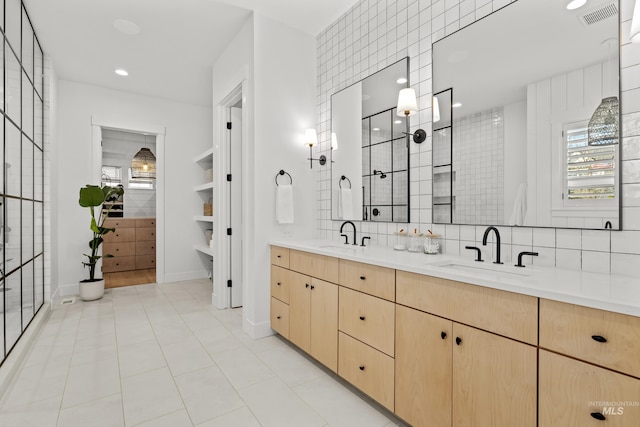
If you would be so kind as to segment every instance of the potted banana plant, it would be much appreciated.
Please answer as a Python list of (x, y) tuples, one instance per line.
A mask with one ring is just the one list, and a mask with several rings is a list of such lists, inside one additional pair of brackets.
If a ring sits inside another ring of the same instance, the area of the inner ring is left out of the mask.
[(89, 208), (91, 217), (90, 228), (92, 234), (92, 238), (89, 242), (90, 254), (84, 254), (88, 260), (82, 264), (89, 269), (89, 278), (79, 282), (80, 299), (87, 301), (99, 299), (104, 295), (104, 278), (96, 278), (96, 267), (99, 259), (105, 257), (114, 257), (110, 254), (99, 255), (99, 248), (103, 241), (103, 236), (110, 232), (115, 231), (115, 228), (108, 228), (104, 227), (105, 222), (113, 205), (111, 203), (103, 209), (102, 206), (105, 201), (113, 201), (120, 197), (125, 193), (122, 187), (87, 185), (79, 190), (79, 206)]

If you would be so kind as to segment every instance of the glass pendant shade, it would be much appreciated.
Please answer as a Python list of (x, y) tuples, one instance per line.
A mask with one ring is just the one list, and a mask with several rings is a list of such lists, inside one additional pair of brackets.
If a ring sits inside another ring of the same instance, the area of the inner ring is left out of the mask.
[(406, 88), (399, 91), (397, 107), (397, 116), (411, 116), (417, 113), (417, 104), (416, 95), (414, 89), (410, 88)]
[(131, 163), (131, 178), (156, 179), (156, 158), (149, 148), (141, 148), (134, 156)]
[(604, 98), (593, 114), (588, 124), (588, 145), (610, 145), (619, 143), (619, 105), (618, 96)]

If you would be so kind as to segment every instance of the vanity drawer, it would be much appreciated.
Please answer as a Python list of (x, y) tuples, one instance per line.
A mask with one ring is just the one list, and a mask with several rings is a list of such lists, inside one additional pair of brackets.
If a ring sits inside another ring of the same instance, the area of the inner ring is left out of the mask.
[[(122, 243), (104, 243), (103, 245), (102, 252), (104, 255), (109, 254), (113, 255), (114, 257), (129, 256), (134, 256), (136, 253), (136, 244), (133, 242), (124, 242)], [(104, 258), (105, 260), (108, 258)]]
[[(640, 396), (640, 380), (602, 368), (543, 350), (539, 351), (539, 427), (587, 426), (637, 427), (640, 419), (640, 406), (636, 406)], [(604, 415), (605, 420), (599, 420), (593, 417), (591, 413)]]
[(640, 377), (640, 318), (571, 304), (541, 299), (540, 304), (540, 347), (564, 354), (634, 376)]
[(395, 285), (395, 270), (388, 268), (345, 260), (341, 259), (339, 271), (340, 281), (340, 285), (391, 301), (395, 301), (396, 292)]
[(285, 338), (289, 339), (289, 306), (281, 301), (275, 298), (271, 298), (270, 319), (271, 324), (271, 328)]
[(339, 330), (393, 357), (394, 353), (395, 309), (395, 304), (391, 302), (346, 288), (340, 286), (339, 293)]
[(104, 243), (134, 242), (136, 239), (136, 228), (118, 228), (113, 232), (109, 232), (103, 236)]
[(394, 411), (394, 359), (339, 331), (339, 343), (338, 374), (370, 396), (391, 411)]
[(156, 219), (154, 218), (136, 218), (135, 221), (135, 226), (138, 228), (155, 228), (156, 226)]
[(538, 299), (534, 297), (434, 277), (401, 271), (397, 271), (397, 303), (429, 313), (514, 339), (537, 346), (538, 338)]
[(137, 242), (146, 241), (155, 241), (156, 238), (155, 233), (155, 228), (137, 228), (136, 231), (135, 239)]
[(103, 258), (103, 265), (102, 269), (103, 273), (106, 272), (115, 272), (133, 270), (135, 269), (136, 261), (136, 256), (127, 256), (125, 257)]
[(135, 268), (138, 269), (152, 269), (156, 268), (156, 262), (155, 255), (139, 255), (134, 258), (136, 258), (135, 263)]
[(338, 259), (336, 258), (294, 250), (290, 250), (289, 266), (291, 270), (313, 277), (334, 283), (338, 283)]
[(284, 248), (276, 246), (271, 246), (271, 264), (281, 266), (279, 267), (289, 268), (289, 257), (290, 251), (288, 248)]
[(289, 303), (289, 288), (291, 279), (290, 278), (290, 271), (281, 267), (275, 265), (271, 265), (271, 271), (270, 284), (271, 296), (287, 304)]
[(156, 245), (155, 241), (146, 241), (142, 242), (135, 242), (135, 253), (138, 255), (155, 255), (156, 251)]
[(136, 225), (136, 220), (129, 218), (109, 218), (105, 220), (104, 225), (105, 228), (114, 228), (118, 229), (123, 228), (134, 228)]

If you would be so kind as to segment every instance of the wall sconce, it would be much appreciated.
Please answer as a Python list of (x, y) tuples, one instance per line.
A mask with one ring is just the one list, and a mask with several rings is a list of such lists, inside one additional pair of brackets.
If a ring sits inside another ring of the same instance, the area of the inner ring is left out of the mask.
[[(404, 116), (407, 118), (417, 113), (418, 110), (416, 96), (414, 89), (410, 88), (400, 89), (398, 97), (397, 112), (397, 116)], [(422, 129), (418, 129), (414, 134), (403, 132), (408, 135), (412, 135), (414, 142), (419, 144), (425, 141), (427, 136), (425, 131)]]
[(630, 35), (630, 39), (632, 43), (640, 43), (640, 0), (636, 0), (632, 19)]
[(134, 156), (131, 163), (131, 178), (156, 179), (156, 158), (149, 148), (141, 148)]
[(310, 160), (310, 168), (312, 168), (314, 160), (318, 160), (321, 166), (326, 164), (326, 156), (322, 155), (319, 159), (312, 158), (312, 147), (317, 144), (317, 134), (315, 129), (311, 128), (310, 129), (306, 129), (304, 139), (304, 145), (309, 145), (310, 157), (307, 159)]

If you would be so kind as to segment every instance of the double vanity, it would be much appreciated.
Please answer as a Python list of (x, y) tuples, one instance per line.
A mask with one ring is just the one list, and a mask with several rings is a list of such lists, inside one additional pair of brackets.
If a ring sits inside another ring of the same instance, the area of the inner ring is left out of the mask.
[(530, 266), (524, 268), (475, 262), (470, 258), (413, 254), (376, 246), (364, 247), (321, 241), (278, 241), (271, 246), (271, 328), (412, 426), (445, 426), (637, 426), (640, 419), (640, 279)]

